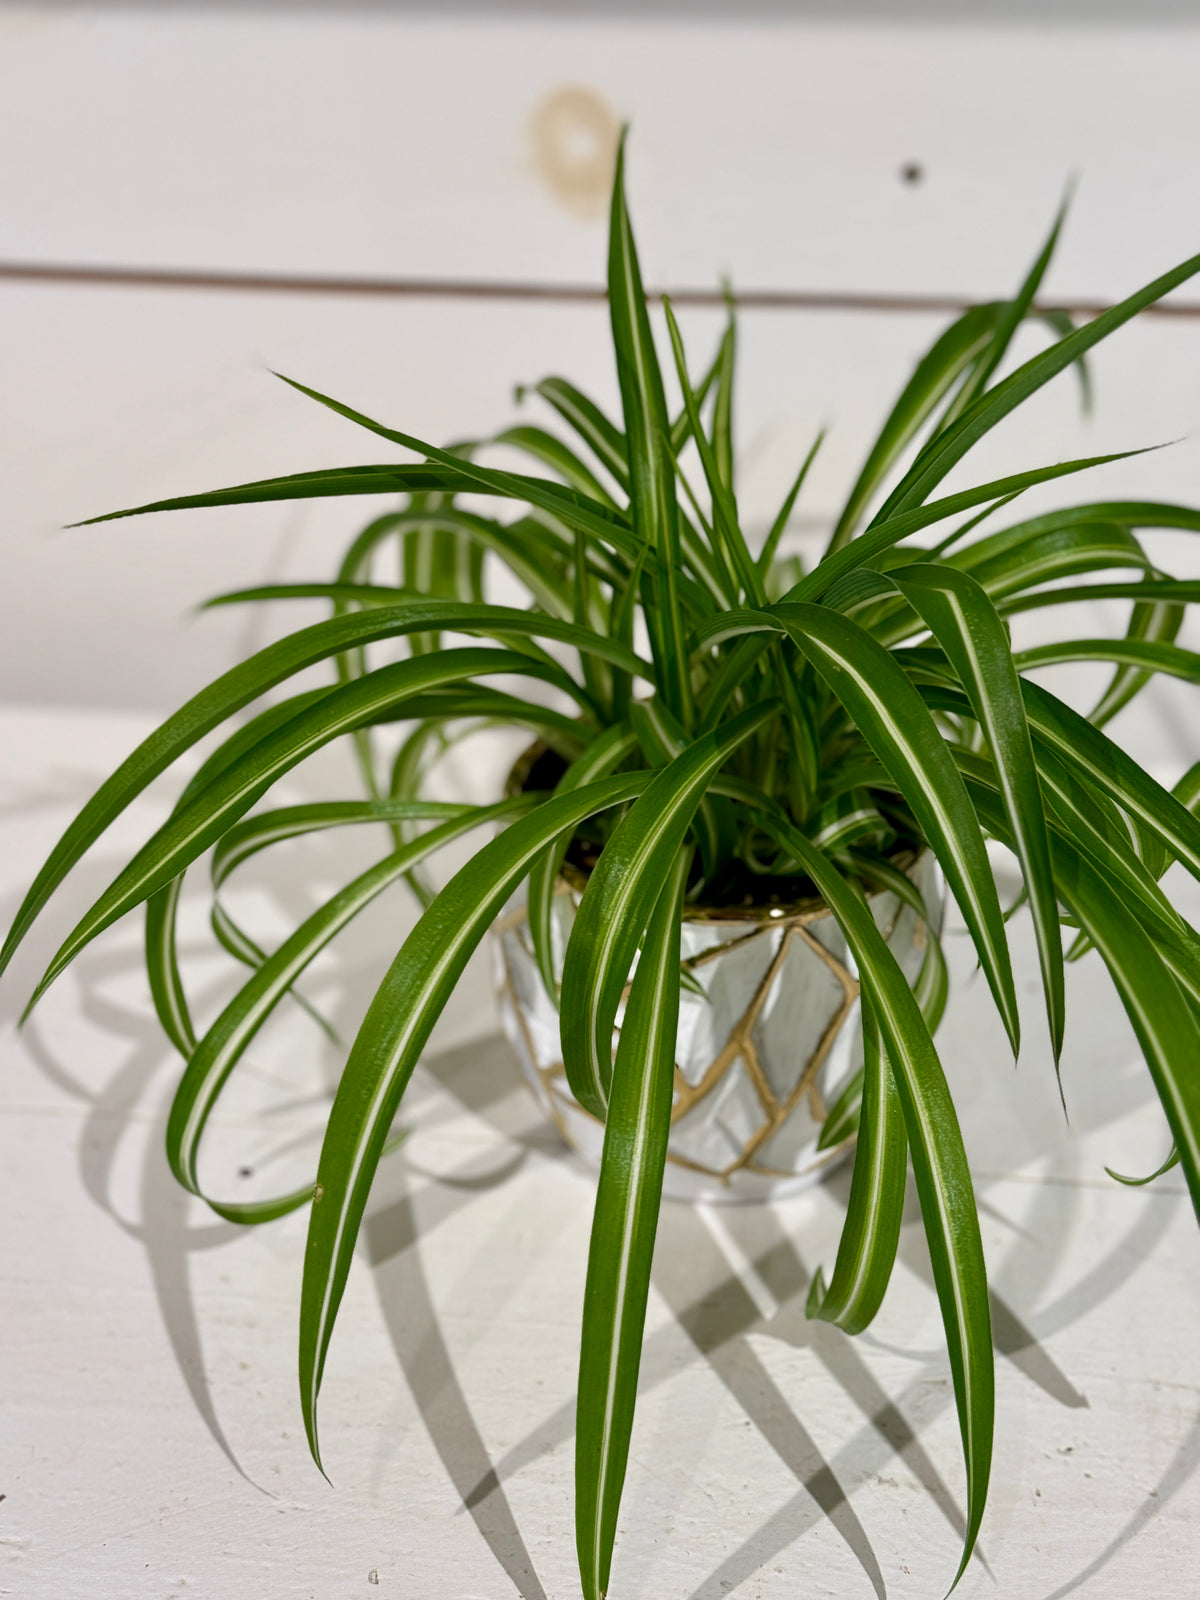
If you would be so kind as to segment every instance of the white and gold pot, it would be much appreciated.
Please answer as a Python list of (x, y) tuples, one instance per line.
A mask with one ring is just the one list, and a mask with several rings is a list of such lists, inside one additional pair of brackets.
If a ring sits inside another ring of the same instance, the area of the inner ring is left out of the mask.
[[(686, 906), (683, 917), (681, 991), (672, 1122), (664, 1194), (675, 1199), (715, 1201), (765, 1200), (783, 1197), (815, 1181), (853, 1145), (853, 1135), (824, 1149), (817, 1147), (828, 1112), (863, 1063), (857, 973), (842, 934), (823, 900), (730, 910)], [(496, 974), (505, 1029), (534, 1092), (569, 1144), (598, 1167), (604, 1127), (576, 1102), (567, 1084), (561, 1060), (558, 1011), (539, 974), (523, 905), (511, 905), (495, 927)], [(891, 890), (880, 890), (867, 897), (872, 913), (910, 983), (916, 983), (926, 945), (926, 923)], [(567, 869), (553, 901), (552, 948), (556, 980), (586, 878)], [(936, 934), (940, 932), (944, 889), (934, 856), (925, 850), (914, 859), (898, 860), (922, 895)]]

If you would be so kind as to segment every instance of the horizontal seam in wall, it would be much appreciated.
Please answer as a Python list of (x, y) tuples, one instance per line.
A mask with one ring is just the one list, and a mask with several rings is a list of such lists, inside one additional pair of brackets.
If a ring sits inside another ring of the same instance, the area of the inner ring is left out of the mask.
[[(0, 281), (14, 283), (231, 292), (520, 301), (568, 304), (603, 304), (608, 297), (604, 287), (585, 284), (301, 274), (205, 269), (114, 266), (24, 261), (0, 261)], [(648, 289), (648, 299), (659, 302), (666, 294), (675, 305), (719, 309), (730, 303), (747, 310), (939, 315), (964, 311), (978, 301), (961, 295), (757, 288), (728, 291), (684, 286), (673, 289)], [(1036, 302), (1036, 312), (1061, 312), (1084, 318), (1097, 316), (1111, 308), (1108, 302), (1082, 299)], [(1167, 300), (1145, 306), (1143, 314), (1200, 320), (1200, 302)]]

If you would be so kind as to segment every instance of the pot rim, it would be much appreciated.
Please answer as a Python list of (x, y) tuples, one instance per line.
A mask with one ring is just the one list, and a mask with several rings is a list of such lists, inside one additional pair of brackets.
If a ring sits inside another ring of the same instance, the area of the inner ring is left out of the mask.
[[(681, 920), (685, 923), (698, 923), (708, 925), (766, 925), (816, 921), (832, 914), (823, 896), (815, 895), (792, 901), (776, 899), (737, 906), (684, 903)], [(523, 792), (526, 779), (535, 763), (550, 747), (543, 740), (535, 740), (520, 753), (512, 765), (504, 786), (506, 796)], [(924, 843), (915, 851), (906, 846), (885, 859), (908, 877), (929, 851), (928, 843)], [(571, 890), (581, 894), (591, 876), (567, 861), (560, 867), (559, 880)], [(889, 892), (884, 884), (866, 887), (867, 899)]]

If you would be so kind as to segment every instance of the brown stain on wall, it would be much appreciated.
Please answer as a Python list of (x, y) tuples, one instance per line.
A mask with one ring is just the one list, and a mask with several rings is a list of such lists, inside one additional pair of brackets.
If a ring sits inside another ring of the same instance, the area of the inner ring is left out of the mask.
[(595, 90), (579, 85), (566, 85), (546, 96), (533, 111), (530, 124), (535, 170), (557, 201), (580, 218), (593, 219), (603, 215), (608, 202), (621, 123), (610, 106)]

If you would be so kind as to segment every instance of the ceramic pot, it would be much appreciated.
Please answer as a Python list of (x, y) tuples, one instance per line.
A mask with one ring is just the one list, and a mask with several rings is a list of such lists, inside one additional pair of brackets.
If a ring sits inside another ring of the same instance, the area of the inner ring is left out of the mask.
[[(857, 971), (838, 926), (822, 900), (740, 909), (684, 908), (681, 992), (672, 1123), (663, 1194), (688, 1201), (768, 1200), (786, 1196), (814, 1182), (853, 1147), (853, 1135), (824, 1149), (817, 1147), (828, 1112), (863, 1063)], [(495, 925), (495, 973), (504, 1025), (527, 1080), (567, 1142), (595, 1167), (599, 1165), (604, 1127), (576, 1102), (567, 1084), (560, 1054), (558, 1012), (537, 969), (524, 907), (514, 903)], [(926, 923), (891, 890), (867, 897), (873, 915), (910, 983), (916, 983), (926, 944)], [(936, 935), (940, 930), (945, 889), (934, 857), (927, 851), (898, 862), (920, 890)], [(559, 881), (552, 914), (552, 946), (556, 979), (585, 880), (574, 874)]]

